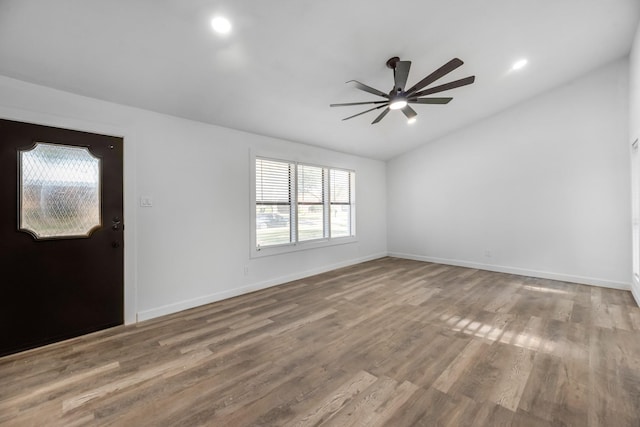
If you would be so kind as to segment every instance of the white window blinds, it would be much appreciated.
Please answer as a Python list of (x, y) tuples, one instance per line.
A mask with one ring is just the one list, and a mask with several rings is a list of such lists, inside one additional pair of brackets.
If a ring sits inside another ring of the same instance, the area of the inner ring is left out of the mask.
[(298, 165), (297, 169), (298, 187), (297, 212), (298, 218), (298, 240), (303, 241), (308, 240), (321, 239), (325, 237), (324, 206), (325, 202), (324, 169), (320, 167), (304, 165)]
[(287, 244), (294, 241), (291, 224), (291, 219), (295, 217), (292, 213), (294, 181), (294, 175), (295, 164), (291, 163), (264, 159), (256, 159), (256, 243), (258, 247), (272, 245)]
[(350, 236), (352, 233), (351, 227), (352, 187), (352, 172), (332, 169), (330, 172), (330, 219), (331, 237), (339, 237)]
[(354, 236), (354, 172), (326, 167), (272, 159), (256, 158), (255, 204), (256, 214), (256, 245), (258, 249), (269, 246), (285, 245)]

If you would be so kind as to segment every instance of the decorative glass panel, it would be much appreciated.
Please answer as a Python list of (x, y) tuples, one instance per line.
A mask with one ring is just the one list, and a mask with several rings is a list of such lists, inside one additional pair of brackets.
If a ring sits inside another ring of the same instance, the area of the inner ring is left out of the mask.
[(100, 160), (92, 155), (87, 148), (44, 143), (37, 143), (33, 149), (19, 152), (20, 168), (20, 225), (20, 229), (30, 233), (37, 239), (72, 237), (88, 237), (93, 230), (101, 226), (100, 206), (101, 202)]

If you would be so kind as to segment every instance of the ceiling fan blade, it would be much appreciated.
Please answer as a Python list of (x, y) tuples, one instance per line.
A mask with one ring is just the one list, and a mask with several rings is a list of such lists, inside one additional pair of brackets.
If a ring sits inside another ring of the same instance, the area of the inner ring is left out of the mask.
[(418, 97), (436, 93), (448, 90), (467, 85), (474, 83), (475, 79), (475, 76), (471, 76), (441, 85), (430, 88), (423, 91), (417, 92), (411, 95), (411, 97)]
[(386, 115), (390, 110), (388, 107), (370, 124), (375, 124), (381, 121)]
[(389, 98), (389, 95), (381, 91), (366, 85), (355, 80), (351, 80), (346, 82), (347, 83), (354, 83), (357, 88), (366, 92), (380, 96), (385, 98)]
[(395, 86), (396, 92), (399, 88), (403, 92), (407, 81), (411, 65), (411, 61), (399, 61), (395, 63), (394, 74)]
[(360, 105), (373, 104), (377, 104), (388, 103), (388, 101), (371, 101), (369, 102), (360, 102), (346, 103), (330, 104), (330, 107), (345, 106)]
[(450, 102), (453, 98), (449, 97), (445, 97), (441, 98), (425, 98), (409, 99), (408, 101), (409, 103), (426, 104), (446, 104)]
[(419, 82), (408, 90), (405, 92), (409, 95), (423, 88), (444, 76), (462, 65), (463, 65), (463, 61), (458, 58), (455, 58), (450, 61), (426, 77)]
[(347, 117), (341, 120), (343, 121), (347, 120), (369, 112), (375, 110), (376, 110), (384, 107), (388, 105), (379, 105), (381, 106), (374, 107), (372, 108), (357, 114)]
[(408, 105), (403, 108), (402, 109), (403, 114), (404, 113), (407, 118), (407, 119), (411, 119), (417, 116), (417, 112), (414, 110)]

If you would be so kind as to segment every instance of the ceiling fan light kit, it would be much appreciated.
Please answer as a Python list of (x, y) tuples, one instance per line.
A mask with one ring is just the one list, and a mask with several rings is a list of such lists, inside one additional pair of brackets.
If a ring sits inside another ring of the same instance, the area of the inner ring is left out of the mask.
[(405, 89), (412, 61), (401, 61), (399, 57), (392, 57), (386, 63), (387, 67), (392, 69), (394, 73), (394, 87), (388, 94), (352, 79), (346, 83), (352, 83), (361, 90), (386, 99), (382, 101), (356, 102), (348, 103), (330, 104), (330, 107), (359, 105), (374, 105), (373, 107), (360, 113), (344, 118), (343, 121), (350, 119), (375, 110), (384, 109), (371, 124), (379, 123), (390, 110), (401, 110), (407, 118), (409, 123), (415, 122), (417, 113), (409, 104), (447, 104), (454, 98), (450, 97), (424, 97), (424, 96), (449, 90), (471, 84), (475, 81), (475, 76), (471, 76), (433, 87), (426, 87), (463, 65), (463, 61), (456, 57), (420, 81), (409, 89)]
[(407, 102), (406, 98), (399, 96), (391, 100), (390, 101), (389, 107), (392, 111), (393, 110), (401, 109), (407, 106), (408, 102)]

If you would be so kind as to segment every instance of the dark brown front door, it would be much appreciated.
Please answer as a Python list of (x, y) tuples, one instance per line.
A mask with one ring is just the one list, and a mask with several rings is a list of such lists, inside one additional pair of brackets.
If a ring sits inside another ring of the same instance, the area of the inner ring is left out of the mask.
[(123, 252), (124, 248), (123, 191), (123, 142), (121, 138), (4, 120), (0, 121), (0, 356), (106, 328), (123, 323)]

